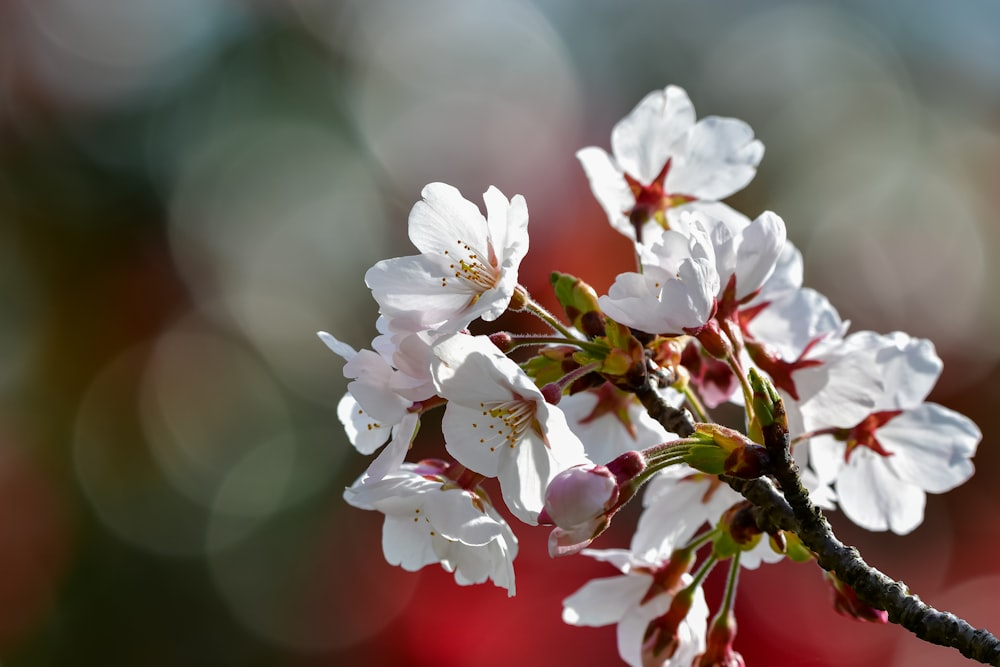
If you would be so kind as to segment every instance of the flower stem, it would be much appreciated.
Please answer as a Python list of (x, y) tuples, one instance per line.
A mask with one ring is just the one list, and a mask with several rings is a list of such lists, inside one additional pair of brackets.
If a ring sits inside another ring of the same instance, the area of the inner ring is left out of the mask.
[(703, 581), (715, 566), (718, 562), (718, 558), (713, 554), (709, 554), (693, 576), (693, 580), (686, 588), (686, 590), (693, 591), (700, 586)]
[(732, 607), (735, 597), (740, 569), (739, 561), (741, 552), (737, 552), (731, 560), (730, 569), (727, 581), (723, 602), (716, 616), (720, 617), (724, 614), (728, 613)]
[(531, 313), (541, 319), (553, 329), (567, 338), (573, 341), (580, 341), (580, 336), (564, 325), (537, 301), (530, 296), (526, 289), (519, 285), (518, 289), (523, 291), (524, 295), (524, 310)]
[(683, 388), (682, 392), (686, 401), (691, 408), (699, 422), (708, 423), (712, 421), (709, 417), (705, 408), (695, 391), (691, 388), (690, 383)]

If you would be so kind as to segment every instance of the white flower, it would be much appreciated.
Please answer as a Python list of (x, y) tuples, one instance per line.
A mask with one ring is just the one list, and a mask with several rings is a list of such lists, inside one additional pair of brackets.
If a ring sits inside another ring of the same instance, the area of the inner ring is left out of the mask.
[(485, 494), (460, 488), (445, 477), (445, 466), (424, 462), (420, 464), (405, 464), (376, 482), (357, 482), (344, 493), (344, 500), (358, 508), (381, 511), (385, 516), (383, 527), (383, 549), (387, 562), (413, 572), (429, 564), (439, 562), (446, 571), (454, 572), (456, 582), (462, 585), (481, 583), (489, 579), (498, 587), (507, 589), (510, 596), (515, 594), (513, 561), (517, 553), (517, 541), (511, 529), (492, 506)]
[(719, 297), (725, 296), (732, 305), (744, 303), (759, 290), (771, 276), (785, 247), (786, 231), (783, 220), (773, 212), (767, 211), (742, 229), (734, 230), (722, 220), (710, 220), (710, 236), (715, 250), (716, 266), (723, 292)]
[[(650, 417), (634, 395), (616, 388), (609, 382), (597, 389), (579, 392), (562, 398), (559, 405), (572, 429), (582, 442), (588, 458), (596, 463), (605, 464), (627, 451), (645, 449), (676, 438)], [(662, 392), (668, 402), (678, 408), (684, 399), (679, 393), (669, 388)]]
[(414, 403), (393, 388), (396, 371), (384, 357), (370, 350), (356, 351), (327, 332), (317, 332), (320, 339), (334, 352), (346, 360), (343, 375), (354, 380), (348, 384), (348, 393), (339, 401), (337, 413), (353, 446), (362, 454), (372, 454), (391, 437), (390, 443), (370, 465), (363, 478), (369, 481), (376, 481), (402, 463), (419, 426), (419, 413), (409, 410)]
[(498, 477), (506, 504), (517, 517), (526, 523), (535, 524), (544, 503), (544, 491), (554, 476), (562, 470), (581, 463), (588, 463), (581, 443), (569, 428), (560, 409), (546, 403), (542, 393), (516, 364), (501, 353), (487, 337), (456, 334), (443, 339), (433, 347), (436, 358), (432, 371), (439, 395), (449, 400), (442, 423), (447, 449), (462, 465), (486, 477)]
[(630, 546), (633, 553), (648, 560), (659, 554), (668, 554), (676, 548), (684, 546), (704, 524), (716, 522), (725, 510), (742, 498), (715, 476), (705, 475), (684, 464), (678, 464), (669, 467), (658, 473), (646, 486), (643, 497), (643, 510)]
[(697, 212), (687, 212), (681, 216), (673, 228), (664, 232), (657, 242), (640, 250), (643, 273), (627, 273), (619, 275), (606, 296), (600, 298), (599, 303), (605, 314), (622, 323), (648, 333), (695, 333), (720, 310), (719, 318), (734, 316), (737, 306), (752, 299), (772, 274), (785, 246), (785, 227), (781, 218), (767, 211), (751, 223), (735, 227), (723, 220), (714, 219)]
[[(676, 591), (692, 582), (689, 574), (674, 573), (674, 582), (663, 582), (663, 576), (670, 563), (664, 558), (646, 560), (623, 550), (584, 550), (583, 554), (614, 564), (623, 574), (619, 576), (592, 580), (564, 600), (563, 619), (568, 624), (580, 626), (601, 626), (617, 623), (617, 637), (619, 653), (623, 660), (633, 667), (644, 667), (643, 654), (644, 637), (650, 622), (668, 612)], [(705, 650), (708, 609), (701, 587), (695, 590), (690, 610), (676, 629), (678, 642), (673, 654), (661, 665), (668, 667), (691, 665), (694, 657)]]
[(483, 216), (476, 205), (463, 198), (456, 188), (442, 183), (431, 183), (422, 190), (422, 200), (412, 208), (409, 218), (409, 238), (422, 254), (380, 261), (366, 273), (365, 280), (391, 327), (455, 332), (464, 328), (475, 319), (494, 320), (505, 311), (515, 290), (519, 265), (528, 250), (527, 222), (528, 216), (524, 198), (518, 195), (510, 201), (493, 186), (484, 195), (488, 217)]
[(863, 418), (829, 424), (825, 434), (810, 440), (811, 465), (821, 479), (834, 482), (841, 508), (852, 521), (869, 530), (891, 530), (899, 535), (909, 533), (922, 522), (926, 493), (943, 493), (967, 481), (974, 471), (972, 462), (981, 434), (975, 424), (965, 416), (937, 404), (923, 402), (935, 384), (942, 367), (931, 342), (898, 332), (883, 337), (867, 331), (849, 336), (846, 342), (871, 364), (883, 381), (883, 388), (872, 396), (873, 403)]
[(717, 295), (720, 290), (720, 282), (715, 263), (714, 249), (704, 229), (697, 220), (687, 234), (669, 230), (643, 255), (643, 273), (624, 273), (618, 276), (606, 296), (599, 297), (599, 305), (603, 312), (616, 321), (644, 332), (654, 334), (660, 333), (677, 335), (698, 330), (714, 315)]
[(752, 129), (745, 122), (730, 118), (708, 117), (696, 123), (694, 108), (684, 90), (674, 85), (648, 94), (624, 119), (615, 125), (611, 135), (612, 155), (597, 147), (584, 148), (576, 154), (587, 175), (595, 196), (605, 210), (613, 227), (635, 241), (638, 227), (643, 245), (655, 241), (660, 231), (672, 225), (677, 207), (696, 208), (704, 203), (716, 213), (725, 206), (716, 202), (742, 189), (752, 179), (763, 154), (763, 144), (754, 138)]

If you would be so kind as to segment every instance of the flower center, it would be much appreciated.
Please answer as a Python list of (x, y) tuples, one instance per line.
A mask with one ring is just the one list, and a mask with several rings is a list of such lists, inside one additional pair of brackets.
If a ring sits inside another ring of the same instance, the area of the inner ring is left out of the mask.
[(845, 452), (845, 462), (848, 460), (853, 451), (859, 447), (866, 447), (884, 457), (892, 456), (893, 453), (885, 449), (876, 437), (876, 430), (903, 412), (902, 410), (889, 410), (872, 413), (852, 429), (844, 429), (834, 436), (841, 440), (845, 440), (847, 444)]
[(480, 404), (486, 424), (475, 423), (471, 426), (484, 434), (479, 440), (480, 444), (487, 445), (492, 453), (499, 445), (513, 448), (518, 445), (528, 430), (533, 428), (544, 440), (544, 434), (537, 419), (535, 402), (514, 394), (513, 398), (506, 401)]
[[(463, 252), (458, 258), (447, 250), (443, 251), (452, 261), (448, 266), (453, 272), (453, 277), (471, 288), (474, 294), (472, 303), (484, 292), (495, 287), (499, 281), (501, 274), (492, 244), (488, 244), (488, 256), (485, 256), (472, 246), (460, 239), (457, 242)], [(449, 277), (442, 277), (442, 286), (447, 286)]]
[(665, 181), (671, 167), (671, 159), (668, 159), (659, 173), (650, 184), (643, 184), (628, 173), (623, 174), (626, 181), (635, 199), (635, 204), (631, 211), (623, 212), (629, 215), (630, 221), (636, 228), (637, 240), (641, 241), (641, 226), (650, 220), (654, 220), (665, 229), (670, 229), (665, 216), (665, 210), (696, 200), (696, 197), (680, 194), (670, 194), (665, 191)]

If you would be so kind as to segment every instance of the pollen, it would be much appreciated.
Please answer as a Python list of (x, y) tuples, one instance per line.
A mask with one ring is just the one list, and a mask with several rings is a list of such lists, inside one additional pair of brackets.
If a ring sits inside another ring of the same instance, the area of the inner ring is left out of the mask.
[[(484, 441), (494, 441), (513, 448), (520, 442), (525, 432), (530, 428), (535, 419), (535, 404), (516, 395), (512, 400), (498, 403), (490, 407), (488, 414), (495, 422), (488, 425), (490, 435)], [(495, 446), (491, 446), (490, 451), (495, 451)]]
[(458, 238), (457, 245), (465, 251), (465, 256), (449, 266), (454, 273), (455, 278), (465, 283), (476, 295), (496, 287), (501, 277), (501, 272), (491, 246), (485, 254)]

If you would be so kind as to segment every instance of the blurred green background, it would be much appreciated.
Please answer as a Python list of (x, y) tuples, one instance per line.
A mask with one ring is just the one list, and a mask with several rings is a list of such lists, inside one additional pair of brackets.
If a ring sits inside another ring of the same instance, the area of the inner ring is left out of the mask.
[[(806, 258), (806, 283), (826, 293), (857, 329), (902, 330), (934, 339), (947, 366), (933, 399), (971, 415), (985, 432), (973, 481), (954, 493), (929, 499), (925, 524), (910, 536), (866, 535), (833, 518), (874, 564), (906, 582), (928, 602), (1000, 631), (998, 492), (1000, 264), (1000, 3), (990, 0), (864, 2), (508, 0), (0, 0), (0, 663), (5, 667), (64, 665), (617, 665), (613, 629), (585, 630), (561, 625), (560, 600), (589, 578), (613, 572), (583, 558), (549, 563), (543, 530), (523, 530), (516, 599), (490, 586), (460, 589), (437, 567), (410, 575), (383, 563), (378, 516), (346, 507), (339, 494), (367, 465), (344, 439), (334, 409), (346, 386), (338, 361), (314, 336), (322, 328), (361, 348), (373, 338), (376, 309), (362, 282), (363, 271), (378, 259), (408, 254), (406, 215), (425, 182), (445, 180), (476, 202), (489, 185), (527, 197), (533, 237), (521, 278), (543, 301), (550, 269), (576, 273), (603, 291), (630, 262), (628, 242), (610, 230), (573, 155), (583, 145), (608, 146), (611, 126), (650, 90), (672, 83), (686, 87), (699, 112), (748, 120), (768, 149), (756, 180), (730, 202), (752, 216), (767, 208), (779, 212)], [(896, 628), (863, 626), (834, 616), (815, 566), (786, 564), (746, 574), (738, 602), (740, 651), (754, 665), (962, 665), (959, 656), (921, 644)], [(618, 526), (599, 546), (624, 545), (628, 526)]]

